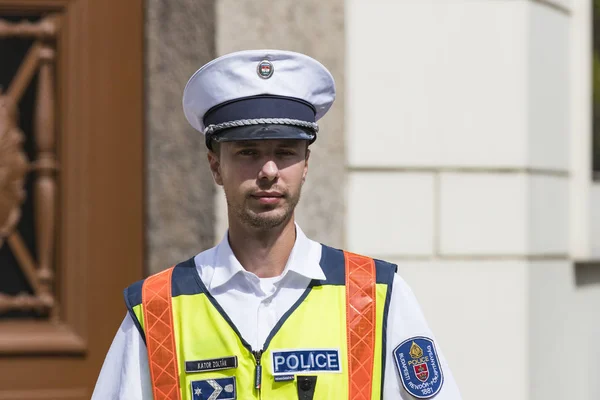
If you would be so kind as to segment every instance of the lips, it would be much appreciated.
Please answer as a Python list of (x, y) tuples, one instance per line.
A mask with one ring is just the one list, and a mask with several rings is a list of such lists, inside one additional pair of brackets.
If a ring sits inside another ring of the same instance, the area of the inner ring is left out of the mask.
[(255, 193), (251, 196), (259, 198), (272, 198), (276, 197), (279, 198), (283, 197), (283, 194), (279, 192), (271, 191), (263, 191)]
[(251, 197), (257, 200), (259, 203), (264, 204), (274, 204), (280, 201), (284, 196), (282, 193), (273, 191), (262, 191), (260, 192), (254, 193)]

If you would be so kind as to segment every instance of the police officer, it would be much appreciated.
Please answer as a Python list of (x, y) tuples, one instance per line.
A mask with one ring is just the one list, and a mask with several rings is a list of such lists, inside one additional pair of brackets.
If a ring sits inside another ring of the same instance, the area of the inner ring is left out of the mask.
[(319, 134), (317, 122), (330, 109), (335, 97), (334, 79), (324, 65), (305, 55), (276, 49), (230, 53), (203, 66), (189, 80), (183, 94), (183, 110), (192, 127), (205, 135), (210, 168), (215, 182), (224, 188), (228, 209), (229, 230), (220, 244), (124, 290), (128, 312), (108, 352), (93, 395), (96, 400), (177, 399), (198, 400), (253, 399), (421, 399), (452, 400), (461, 399), (455, 381), (413, 295), (393, 264), (338, 250), (308, 239), (294, 220), (294, 213), (308, 170), (310, 147)]

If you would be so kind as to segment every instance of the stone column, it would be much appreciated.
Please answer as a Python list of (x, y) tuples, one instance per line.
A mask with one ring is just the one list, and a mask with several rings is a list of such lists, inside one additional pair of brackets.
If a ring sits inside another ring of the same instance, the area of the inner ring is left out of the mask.
[(206, 152), (203, 136), (190, 127), (182, 111), (182, 93), (188, 78), (201, 66), (215, 56), (215, 24), (213, 0), (188, 0), (174, 1), (150, 0), (146, 3), (145, 43), (146, 49), (145, 103), (146, 125), (146, 213), (147, 273), (157, 272), (212, 246), (214, 239), (215, 206), (213, 201), (214, 189), (206, 158)]

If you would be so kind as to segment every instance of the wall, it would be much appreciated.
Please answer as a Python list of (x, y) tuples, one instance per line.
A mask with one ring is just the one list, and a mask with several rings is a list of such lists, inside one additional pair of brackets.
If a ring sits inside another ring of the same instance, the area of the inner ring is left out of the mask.
[(596, 183), (592, 185), (591, 192), (591, 205), (592, 203), (590, 222), (591, 220), (591, 258), (598, 260), (600, 259), (600, 183), (596, 182)]
[[(570, 78), (586, 72), (580, 59), (584, 45), (573, 42), (581, 37), (586, 4), (567, 1), (458, 1), (425, 1), (346, 0), (346, 119), (348, 182), (347, 248), (399, 263), (401, 273), (414, 290), (452, 368), (465, 399), (596, 399), (599, 387), (591, 377), (600, 373), (592, 332), (600, 331), (600, 324), (593, 311), (600, 300), (600, 291), (595, 271), (574, 268), (573, 258), (588, 254), (589, 185), (589, 131), (584, 116), (572, 117), (578, 106), (586, 105), (586, 79)], [(587, 372), (569, 377), (564, 363), (569, 342), (581, 349), (576, 358)]]
[[(526, 52), (527, 4), (520, 2), (357, 1), (347, 1), (347, 122), (350, 199), (348, 210), (348, 248), (399, 263), (401, 274), (413, 288), (451, 366), (465, 399), (525, 399), (529, 374), (526, 358), (527, 302), (527, 255), (528, 249), (527, 210), (528, 153), (527, 148), (527, 69)], [(372, 207), (374, 199), (384, 199), (385, 204)], [(359, 134), (368, 128), (372, 134), (367, 138)], [(368, 192), (363, 189), (368, 182), (372, 183)], [(516, 363), (513, 354), (521, 354)]]
[[(591, 400), (600, 398), (600, 383), (597, 377), (600, 372), (600, 361), (597, 356), (600, 352), (600, 344), (597, 339), (600, 332), (600, 323), (597, 310), (600, 303), (600, 269), (596, 266), (574, 267), (572, 262), (559, 261), (547, 262), (534, 262), (529, 270), (529, 333), (530, 399), (535, 400), (583, 399)], [(576, 363), (579, 367), (582, 373), (572, 373), (569, 367)], [(574, 362), (569, 361), (573, 357)]]

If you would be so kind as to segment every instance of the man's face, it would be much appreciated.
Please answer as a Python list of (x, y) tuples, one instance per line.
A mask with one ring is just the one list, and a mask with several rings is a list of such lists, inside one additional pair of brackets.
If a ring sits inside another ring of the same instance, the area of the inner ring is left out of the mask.
[(215, 182), (223, 187), (227, 202), (230, 217), (249, 227), (266, 230), (279, 226), (290, 219), (299, 200), (302, 186), (306, 177), (310, 152), (307, 148), (307, 142), (303, 140), (256, 140), (252, 141), (244, 141), (224, 142), (219, 145), (218, 154), (209, 151), (208, 158)]

